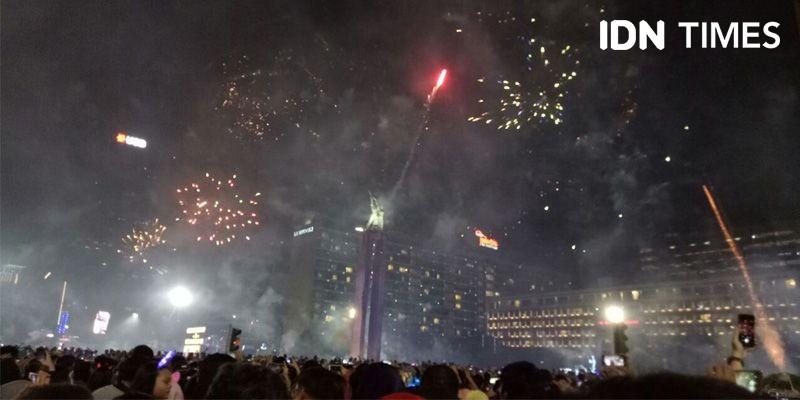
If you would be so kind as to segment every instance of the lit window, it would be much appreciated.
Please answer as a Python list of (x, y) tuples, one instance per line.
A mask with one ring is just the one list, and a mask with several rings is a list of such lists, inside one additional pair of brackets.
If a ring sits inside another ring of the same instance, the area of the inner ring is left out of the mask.
[(434, 318), (433, 321), (434, 324), (439, 324), (440, 322), (439, 318)]
[(521, 305), (521, 301), (519, 299), (515, 299), (514, 302), (514, 304), (515, 308), (519, 308)]
[(455, 296), (455, 300), (461, 300), (462, 298), (462, 296), (460, 294), (456, 293)]
[(388, 271), (392, 271), (394, 268), (395, 267), (391, 264), (388, 264), (387, 269)]
[(328, 322), (330, 322), (334, 320), (334, 318), (330, 315), (326, 315), (325, 317), (325, 321)]
[(348, 265), (345, 269), (345, 272), (348, 273), (352, 273), (353, 271), (353, 267), (349, 266)]
[(640, 296), (640, 291), (636, 290), (632, 290), (631, 293), (633, 300), (638, 300)]
[(455, 309), (461, 309), (461, 303), (455, 303)]
[(788, 279), (784, 281), (787, 288), (792, 289), (796, 288), (797, 284), (795, 279)]

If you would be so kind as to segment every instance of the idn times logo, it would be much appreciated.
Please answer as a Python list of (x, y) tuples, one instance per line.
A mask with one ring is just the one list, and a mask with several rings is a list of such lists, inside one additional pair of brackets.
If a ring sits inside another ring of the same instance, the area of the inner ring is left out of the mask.
[[(734, 22), (726, 25), (716, 22), (679, 22), (677, 27), (684, 32), (686, 49), (695, 47), (704, 48), (735, 48), (756, 49), (760, 48), (775, 49), (780, 45), (780, 37), (777, 32), (779, 26), (778, 22), (771, 21), (763, 24), (758, 22)], [(599, 46), (603, 51), (608, 49), (622, 51), (632, 49), (638, 43), (639, 49), (644, 50), (651, 46), (663, 51), (665, 45), (666, 34), (664, 21), (657, 21), (654, 29), (647, 21), (640, 21), (636, 24), (627, 20), (614, 20), (610, 21), (602, 20), (600, 24)]]

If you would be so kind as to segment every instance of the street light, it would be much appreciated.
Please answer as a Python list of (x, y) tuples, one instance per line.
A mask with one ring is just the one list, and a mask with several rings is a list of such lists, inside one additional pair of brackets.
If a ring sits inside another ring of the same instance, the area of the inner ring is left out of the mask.
[(609, 305), (604, 310), (606, 321), (611, 325), (612, 329), (613, 346), (614, 354), (621, 355), (627, 354), (629, 350), (626, 343), (628, 339), (626, 333), (627, 327), (625, 323), (625, 315), (624, 310), (621, 306), (615, 305)]
[(606, 320), (610, 323), (615, 324), (623, 323), (625, 319), (624, 310), (622, 307), (615, 305), (611, 305), (606, 307), (604, 312)]
[(182, 286), (177, 286), (170, 290), (167, 294), (169, 300), (172, 305), (176, 308), (182, 308), (187, 306), (191, 304), (194, 299), (192, 293), (186, 288)]

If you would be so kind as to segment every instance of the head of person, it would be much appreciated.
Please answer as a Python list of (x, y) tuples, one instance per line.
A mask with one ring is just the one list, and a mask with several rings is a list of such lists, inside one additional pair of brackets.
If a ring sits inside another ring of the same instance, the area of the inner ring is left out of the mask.
[(107, 369), (96, 369), (92, 371), (86, 384), (89, 390), (93, 391), (105, 386), (112, 384), (112, 378), (113, 374), (111, 370)]
[(347, 381), (347, 385), (349, 385), (350, 390), (351, 394), (355, 392), (360, 384), (362, 377), (369, 364), (365, 363), (357, 365), (349, 376)]
[(286, 382), (282, 376), (274, 372), (267, 370), (265, 370), (261, 380), (250, 386), (242, 392), (242, 398), (251, 399), (288, 399), (290, 396)]
[(15, 360), (19, 358), (19, 349), (17, 346), (11, 345), (4, 345), (0, 347), (0, 358), (10, 358)]
[(207, 356), (197, 363), (196, 384), (191, 388), (191, 392), (187, 395), (198, 397), (203, 397), (206, 393), (221, 366), (227, 363), (235, 362), (234, 358), (226, 354), (220, 353), (215, 353)]
[(552, 378), (549, 372), (545, 370), (538, 369), (531, 362), (519, 361), (507, 365), (501, 370), (499, 385), (500, 394), (503, 398), (510, 399), (543, 398), (552, 395), (549, 391)]
[(380, 362), (366, 365), (361, 371), (358, 379), (357, 386), (352, 386), (352, 397), (355, 399), (376, 399), (395, 392), (402, 391), (404, 387), (403, 381), (396, 367)]
[(119, 364), (117, 368), (117, 378), (119, 382), (122, 386), (128, 386), (132, 383), (137, 372), (142, 363), (136, 361), (132, 359), (126, 359)]
[(145, 345), (138, 345), (132, 349), (129, 354), (128, 358), (141, 362), (151, 362), (154, 358), (154, 351), (149, 346)]
[(345, 382), (343, 377), (335, 373), (320, 367), (311, 367), (303, 370), (298, 377), (293, 389), (293, 398), (298, 400), (315, 399), (343, 399), (345, 392)]
[(12, 381), (21, 379), (21, 372), (14, 358), (3, 358), (0, 362), (0, 384), (4, 384)]
[(260, 367), (253, 364), (232, 362), (221, 365), (206, 394), (206, 399), (233, 399), (242, 398), (244, 391), (262, 379), (263, 371)]
[(303, 363), (300, 367), (301, 371), (308, 369), (316, 368), (320, 368), (323, 366), (316, 360), (316, 356), (314, 359), (308, 360)]
[(38, 374), (41, 369), (42, 369), (43, 365), (39, 360), (35, 359), (30, 359), (24, 366), (22, 378), (27, 379), (33, 374)]
[(695, 399), (728, 399), (735, 398), (740, 399), (759, 398), (745, 389), (729, 382), (710, 377), (688, 376), (672, 373), (657, 373), (638, 377), (619, 377), (603, 380), (594, 385), (588, 395), (592, 398), (672, 398)]
[(63, 384), (32, 385), (23, 390), (15, 399), (31, 400), (36, 399), (93, 399), (92, 394), (83, 386), (61, 383)]
[(422, 375), (419, 390), (420, 395), (426, 398), (439, 399), (455, 399), (458, 397), (459, 383), (458, 377), (454, 371), (447, 365), (433, 365), (425, 369)]
[(185, 357), (181, 354), (176, 354), (172, 359), (167, 367), (169, 369), (174, 372), (179, 370), (187, 365), (187, 361)]
[(91, 371), (91, 363), (79, 359), (75, 361), (73, 369), (73, 382), (86, 384), (89, 379)]
[(63, 355), (55, 359), (55, 370), (51, 374), (51, 382), (55, 384), (56, 383), (71, 383), (71, 374), (73, 370), (76, 360), (75, 356), (69, 355)]
[(167, 399), (170, 390), (171, 376), (169, 370), (165, 369), (158, 370), (155, 362), (149, 362), (141, 365), (136, 373), (132, 383), (129, 388), (129, 392), (144, 394), (152, 397), (156, 399)]

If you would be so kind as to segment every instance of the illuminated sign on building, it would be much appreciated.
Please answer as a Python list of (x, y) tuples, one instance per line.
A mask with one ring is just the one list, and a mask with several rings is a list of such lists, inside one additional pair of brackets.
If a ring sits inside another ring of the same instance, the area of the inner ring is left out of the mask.
[(311, 233), (314, 231), (314, 227), (313, 226), (309, 226), (309, 227), (298, 230), (293, 233), (293, 237), (296, 237), (301, 236), (306, 234)]
[(116, 142), (120, 143), (135, 147), (144, 149), (147, 145), (147, 141), (144, 139), (128, 135), (124, 131), (116, 134)]
[(69, 312), (65, 311), (60, 315), (59, 321), (56, 332), (58, 335), (62, 335), (66, 334), (69, 328), (69, 324), (70, 316)]
[(206, 329), (205, 325), (200, 327), (190, 327), (186, 329), (186, 333), (189, 337), (186, 338), (184, 342), (183, 352), (184, 354), (193, 353), (200, 353), (202, 350), (202, 346), (204, 343), (204, 338), (200, 335), (206, 333)]
[(484, 234), (481, 230), (476, 229), (475, 234), (479, 239), (479, 246), (489, 248), (495, 250), (499, 250), (499, 244), (497, 240), (489, 237)]
[(106, 311), (98, 311), (94, 321), (92, 330), (93, 334), (103, 335), (106, 334), (110, 318), (110, 313)]

